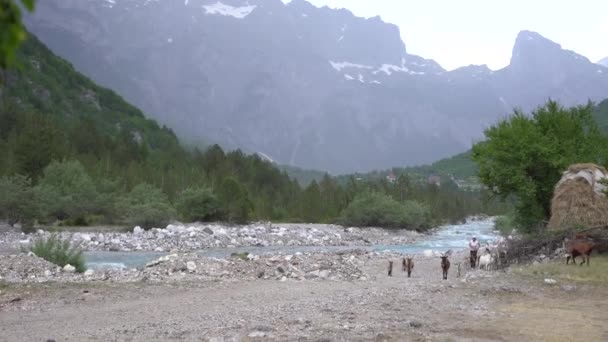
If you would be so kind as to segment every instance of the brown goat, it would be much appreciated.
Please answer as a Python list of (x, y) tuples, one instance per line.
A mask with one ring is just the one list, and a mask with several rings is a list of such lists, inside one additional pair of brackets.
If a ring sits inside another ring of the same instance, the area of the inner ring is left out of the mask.
[(450, 262), (447, 255), (443, 255), (442, 257), (441, 255), (441, 266), (443, 273), (443, 279), (447, 281), (448, 271), (450, 267)]
[(391, 277), (392, 275), (393, 265), (393, 261), (391, 261), (393, 260), (389, 261), (388, 270), (388, 276)]
[(571, 257), (574, 265), (576, 263), (575, 258), (582, 255), (583, 260), (580, 264), (581, 266), (586, 262), (589, 267), (590, 254), (595, 246), (594, 241), (584, 240), (574, 240), (566, 244), (566, 248), (567, 254), (566, 262), (568, 265)]
[(407, 271), (408, 278), (412, 277), (411, 276), (412, 271), (414, 267), (413, 257), (408, 257), (403, 259), (404, 267), (405, 267), (405, 271)]

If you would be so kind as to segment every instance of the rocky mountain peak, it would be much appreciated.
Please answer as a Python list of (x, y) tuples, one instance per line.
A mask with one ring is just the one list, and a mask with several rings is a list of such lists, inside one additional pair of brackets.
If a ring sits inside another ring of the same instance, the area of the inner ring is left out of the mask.
[(572, 51), (563, 49), (561, 45), (546, 38), (536, 32), (523, 30), (518, 35), (513, 50), (510, 66), (510, 68), (516, 72), (535, 73), (560, 72), (583, 65), (588, 65), (591, 63), (587, 58)]

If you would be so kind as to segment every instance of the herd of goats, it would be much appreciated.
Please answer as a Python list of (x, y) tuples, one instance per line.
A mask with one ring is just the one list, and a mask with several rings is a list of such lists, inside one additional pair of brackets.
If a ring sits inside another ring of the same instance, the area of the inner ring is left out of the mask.
[[(484, 246), (481, 253), (474, 258), (470, 258), (470, 268), (480, 267), (478, 269), (491, 270), (509, 265), (508, 251), (514, 252), (512, 247), (508, 242), (511, 238), (507, 239), (501, 238), (497, 244)], [(562, 244), (563, 255), (566, 259), (566, 265), (572, 260), (572, 264), (576, 265), (576, 258), (580, 256), (583, 260), (579, 265), (587, 264), (589, 266), (590, 255), (596, 246), (595, 242), (588, 237), (577, 235), (572, 239), (565, 239)], [(451, 264), (449, 258), (452, 254), (452, 249), (440, 255), (443, 280), (447, 280), (449, 271)], [(408, 278), (410, 277), (414, 268), (414, 264), (413, 257), (408, 255), (402, 259), (402, 271), (407, 273)], [(458, 262), (456, 265), (457, 278), (461, 276), (463, 265), (468, 268), (469, 262)], [(388, 270), (388, 276), (392, 276), (393, 266), (393, 261), (389, 259)]]

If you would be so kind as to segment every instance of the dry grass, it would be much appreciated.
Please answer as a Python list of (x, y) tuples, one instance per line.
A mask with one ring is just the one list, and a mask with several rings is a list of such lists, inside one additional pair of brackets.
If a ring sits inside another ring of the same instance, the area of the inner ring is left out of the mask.
[[(558, 261), (553, 261), (536, 265), (532, 265), (516, 269), (515, 272), (525, 276), (529, 276), (541, 278), (550, 278), (563, 281), (598, 284), (604, 284), (608, 285), (608, 259), (608, 255), (592, 255), (589, 266), (585, 265), (581, 266), (577, 265), (573, 266), (572, 264), (566, 265), (565, 259)], [(576, 262), (580, 263), (582, 258), (578, 257)]]
[(592, 186), (583, 179), (577, 179), (575, 180), (568, 180), (562, 183), (555, 189), (551, 209), (552, 215), (548, 225), (550, 229), (557, 229), (579, 227), (587, 227), (598, 226), (608, 224), (608, 200), (606, 197), (599, 195), (593, 190)]
[(569, 166), (568, 171), (572, 173), (577, 173), (580, 171), (588, 170), (592, 170), (595, 172), (597, 169), (605, 174), (608, 174), (608, 172), (604, 167), (596, 165), (597, 164), (587, 163), (582, 163), (580, 164), (574, 164)]

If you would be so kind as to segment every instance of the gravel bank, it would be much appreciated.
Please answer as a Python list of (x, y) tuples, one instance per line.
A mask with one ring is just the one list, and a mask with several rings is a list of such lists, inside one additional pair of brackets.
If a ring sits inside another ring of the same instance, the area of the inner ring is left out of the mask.
[[(414, 231), (400, 230), (388, 230), (377, 228), (359, 228), (325, 224), (283, 224), (261, 223), (242, 226), (230, 226), (215, 224), (199, 224), (195, 223), (190, 225), (172, 224), (162, 229), (156, 228), (146, 231), (136, 226), (131, 233), (59, 233), (64, 238), (70, 239), (75, 243), (79, 243), (84, 250), (91, 251), (148, 251), (165, 252), (178, 251), (182, 252), (210, 248), (270, 246), (355, 246), (378, 245), (400, 245), (410, 243), (424, 235)], [(49, 232), (41, 230), (34, 234), (23, 234), (15, 231), (0, 234), (0, 250), (18, 250), (23, 246), (27, 246), (36, 238), (48, 236)]]

